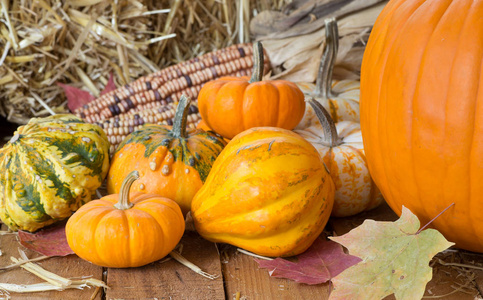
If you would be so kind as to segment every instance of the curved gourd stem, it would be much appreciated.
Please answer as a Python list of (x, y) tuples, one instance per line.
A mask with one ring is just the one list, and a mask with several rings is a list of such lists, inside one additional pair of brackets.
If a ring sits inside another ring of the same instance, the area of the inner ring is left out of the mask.
[(253, 56), (254, 54), (253, 63), (253, 70), (252, 75), (249, 81), (249, 83), (257, 82), (261, 81), (263, 77), (264, 67), (264, 57), (263, 48), (261, 42), (257, 41), (253, 46)]
[(130, 209), (133, 205), (129, 200), (129, 192), (132, 185), (135, 180), (139, 179), (139, 172), (137, 171), (132, 171), (132, 172), (128, 174), (122, 183), (119, 195), (119, 201), (113, 206), (117, 208), (117, 209), (124, 210)]
[(191, 104), (191, 100), (188, 96), (182, 95), (179, 101), (175, 114), (173, 126), (171, 132), (170, 136), (177, 138), (186, 138), (187, 117), (188, 117), (190, 102)]
[(339, 44), (339, 40), (338, 27), (335, 18), (325, 19), (325, 28), (326, 38), (324, 51), (320, 62), (318, 74), (314, 91), (313, 96), (318, 97), (328, 98), (332, 95), (331, 86), (332, 76), (333, 70), (337, 55)]
[(341, 144), (341, 141), (338, 135), (335, 123), (327, 110), (317, 101), (312, 98), (308, 101), (311, 106), (314, 110), (315, 113), (323, 128), (324, 134), (324, 138), (322, 142), (326, 145), (332, 148), (337, 146)]

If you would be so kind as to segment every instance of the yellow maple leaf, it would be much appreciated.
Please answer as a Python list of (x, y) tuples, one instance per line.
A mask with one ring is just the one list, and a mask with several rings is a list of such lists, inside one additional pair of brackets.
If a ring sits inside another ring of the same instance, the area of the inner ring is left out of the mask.
[(330, 239), (346, 247), (351, 255), (361, 258), (361, 262), (347, 269), (332, 280), (334, 287), (329, 299), (381, 299), (393, 293), (397, 299), (419, 299), (423, 297), (426, 285), (432, 279), (432, 269), (429, 265), (430, 260), (438, 253), (448, 248), (454, 244), (446, 240), (441, 233), (434, 229), (427, 229), (419, 232), (420, 226), (419, 220), (410, 210), (403, 206), (401, 217), (396, 222), (379, 222), (372, 220), (366, 220), (363, 224), (344, 235), (337, 237), (330, 237)]

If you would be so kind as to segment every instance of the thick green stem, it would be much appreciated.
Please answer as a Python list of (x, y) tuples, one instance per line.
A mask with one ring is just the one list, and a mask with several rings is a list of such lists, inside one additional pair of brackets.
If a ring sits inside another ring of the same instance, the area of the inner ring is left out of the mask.
[(186, 95), (182, 95), (179, 101), (175, 115), (174, 120), (173, 127), (171, 131), (171, 136), (177, 138), (186, 138), (186, 134), (187, 120), (189, 111), (189, 107), (191, 102), (190, 98), (185, 96)]
[(316, 80), (316, 84), (313, 95), (315, 97), (329, 98), (332, 94), (331, 87), (332, 76), (333, 70), (337, 55), (339, 44), (339, 40), (338, 27), (335, 18), (325, 19), (325, 30), (326, 38), (324, 51), (321, 60), (319, 67), (318, 75)]
[(122, 184), (121, 187), (119, 195), (119, 201), (114, 206), (115, 208), (123, 210), (130, 209), (133, 205), (129, 200), (129, 192), (132, 185), (135, 180), (139, 179), (139, 172), (137, 171), (133, 171), (127, 175)]
[(309, 101), (309, 103), (314, 110), (315, 113), (324, 130), (324, 138), (322, 142), (326, 145), (330, 147), (336, 147), (341, 144), (341, 140), (339, 138), (335, 124), (335, 123), (327, 110), (317, 101), (312, 98)]
[(249, 83), (257, 82), (261, 81), (263, 77), (264, 67), (264, 57), (263, 48), (261, 42), (257, 41), (253, 46), (253, 53), (254, 57), (253, 60), (253, 71), (250, 81), (249, 79)]

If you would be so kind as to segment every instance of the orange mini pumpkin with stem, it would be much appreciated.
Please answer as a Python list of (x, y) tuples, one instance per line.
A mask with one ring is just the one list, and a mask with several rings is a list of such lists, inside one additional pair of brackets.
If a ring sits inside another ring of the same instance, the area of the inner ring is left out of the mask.
[(261, 43), (254, 43), (254, 69), (251, 78), (245, 77), (224, 77), (206, 83), (199, 92), (198, 99), (198, 105), (201, 116), (207, 126), (225, 138), (232, 139), (235, 135), (253, 127), (272, 126), (291, 130), (299, 123), (305, 112), (304, 94), (294, 83), (283, 80), (262, 80), (263, 70), (263, 49)]
[(86, 204), (70, 217), (66, 225), (66, 235), (69, 246), (81, 258), (100, 266), (116, 268), (138, 267), (159, 260), (171, 252), (179, 242), (185, 229), (184, 217), (178, 204), (170, 199), (153, 194), (129, 194), (130, 187), (139, 176), (138, 171), (133, 171), (124, 180), (119, 194), (112, 194)]
[(191, 100), (183, 95), (179, 102), (173, 126), (150, 124), (144, 126), (127, 136), (124, 141), (120, 144), (113, 157), (107, 178), (107, 192), (112, 193), (118, 193), (125, 176), (134, 170), (139, 170), (140, 178), (132, 187), (133, 191), (158, 194), (176, 201), (180, 206), (184, 214), (189, 212), (192, 199), (203, 183), (211, 169), (213, 163), (226, 144), (222, 137), (212, 132), (206, 132), (200, 129), (186, 128), (188, 111)]

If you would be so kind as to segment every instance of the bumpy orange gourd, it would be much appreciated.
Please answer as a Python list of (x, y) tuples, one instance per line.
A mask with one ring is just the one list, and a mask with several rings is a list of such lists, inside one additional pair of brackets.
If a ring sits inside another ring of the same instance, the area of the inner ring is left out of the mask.
[[(309, 99), (313, 98), (323, 105), (325, 109), (329, 111), (332, 119), (337, 123), (343, 121), (359, 122), (360, 118), (359, 110), (360, 82), (357, 80), (333, 80), (332, 75), (337, 55), (339, 38), (337, 23), (335, 19), (327, 19), (325, 23), (326, 39), (324, 51), (320, 63), (316, 83), (299, 82), (297, 85)], [(304, 129), (319, 123), (318, 119), (314, 111), (310, 105), (306, 105), (306, 110), (303, 118), (295, 129)]]
[(210, 241), (228, 243), (264, 256), (289, 256), (301, 253), (307, 249), (322, 231), (328, 220), (333, 206), (334, 185), (317, 151), (311, 144), (295, 133), (284, 129), (268, 127), (250, 128), (230, 141), (215, 162), (206, 182), (193, 199), (191, 212), (196, 229), (202, 236)]
[(254, 44), (254, 70), (251, 79), (247, 77), (224, 77), (206, 83), (199, 92), (198, 99), (199, 112), (207, 126), (224, 137), (230, 139), (239, 133), (252, 127), (269, 126), (292, 129), (298, 124), (304, 115), (305, 105), (303, 92), (293, 83), (283, 80), (262, 80), (263, 70), (263, 50), (260, 42)]
[(130, 195), (129, 190), (132, 184), (139, 176), (138, 171), (134, 171), (128, 175), (123, 183), (120, 194), (112, 194), (86, 204), (70, 217), (66, 225), (66, 235), (69, 246), (81, 258), (100, 266), (116, 268), (138, 267), (161, 259), (174, 249), (180, 240), (184, 232), (185, 226), (184, 218), (179, 205), (170, 199), (153, 194), (145, 194), (137, 193)]
[(372, 176), (390, 206), (399, 215), (404, 205), (419, 217), (423, 225), (452, 204), (455, 204), (431, 224), (458, 247), (477, 252), (483, 252), (483, 153), (483, 84), (481, 79), (483, 52), (483, 1), (463, 0), (391, 0), (379, 16), (371, 33), (363, 59), (361, 72), (361, 126), (367, 159)]
[(331, 215), (335, 217), (345, 217), (354, 215), (374, 208), (380, 205), (383, 201), (383, 197), (373, 181), (368, 169), (366, 159), (364, 153), (363, 142), (359, 123), (347, 121), (343, 121), (335, 124), (327, 111), (318, 101), (311, 99), (309, 103), (316, 114), (318, 118), (319, 122), (303, 130), (294, 130), (313, 145), (317, 149), (329, 171), (335, 185), (336, 190), (334, 200), (334, 206)]
[(107, 178), (107, 189), (109, 193), (118, 193), (125, 176), (134, 170), (139, 170), (140, 178), (133, 186), (133, 191), (158, 194), (176, 201), (180, 206), (185, 215), (190, 209), (191, 200), (202, 185), (216, 158), (226, 144), (222, 137), (212, 132), (206, 132), (200, 129), (186, 129), (187, 115), (190, 102), (189, 98), (182, 96), (179, 102), (173, 126), (149, 124), (132, 133), (120, 144), (113, 157)]

